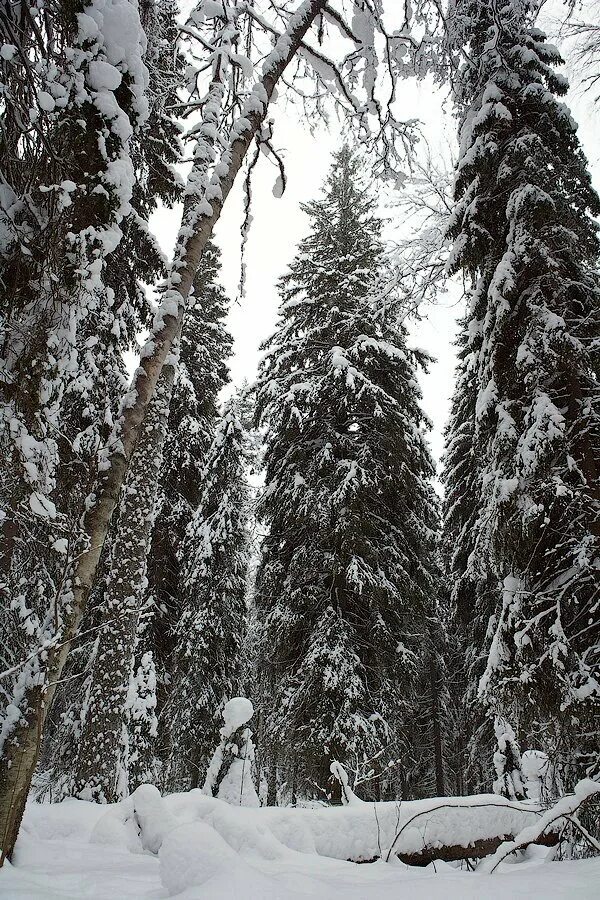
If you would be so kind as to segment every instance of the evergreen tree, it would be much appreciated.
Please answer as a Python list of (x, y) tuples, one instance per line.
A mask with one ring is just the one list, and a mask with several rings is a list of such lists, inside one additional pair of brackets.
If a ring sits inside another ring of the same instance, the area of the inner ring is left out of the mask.
[(257, 421), (267, 428), (265, 450), (266, 484), (258, 509), (267, 529), (257, 580), (257, 605), (262, 622), (267, 744), (304, 794), (327, 792), (333, 758), (351, 769), (374, 756), (385, 766), (398, 718), (404, 729), (424, 645), (425, 615), (434, 594), (436, 506), (429, 481), (434, 470), (424, 435), (428, 424), (420, 408), (416, 371), (427, 357), (406, 347), (406, 333), (387, 312), (377, 316), (368, 296), (383, 266), (384, 248), (372, 198), (359, 177), (360, 161), (345, 148), (337, 154), (322, 198), (304, 206), (313, 226), (281, 284), (280, 321), (275, 335), (267, 342), (257, 384)]
[[(180, 157), (179, 127), (170, 110), (176, 99), (176, 84), (181, 72), (181, 58), (175, 51), (176, 30), (174, 4), (160, 0), (147, 0), (139, 6), (146, 39), (143, 61), (148, 71), (145, 119), (132, 134), (128, 145), (132, 179), (130, 204), (121, 210), (120, 239), (104, 262), (107, 304), (91, 309), (81, 326), (78, 341), (82, 346), (78, 364), (78, 377), (68, 384), (62, 422), (57, 491), (69, 504), (71, 544), (76, 540), (78, 520), (113, 424), (127, 380), (123, 351), (137, 349), (137, 334), (150, 318), (145, 286), (165, 273), (164, 257), (148, 227), (149, 217), (159, 204), (172, 204), (181, 194), (180, 180), (172, 166)], [(97, 644), (92, 641), (92, 659), (88, 642), (72, 652), (64, 685), (58, 688), (46, 734), (42, 766), (48, 770), (50, 792), (55, 799), (69, 792), (81, 735), (82, 714), (86, 707)], [(110, 553), (105, 553), (102, 573), (81, 629), (97, 628), (110, 576)], [(137, 102), (144, 100), (137, 88)]]
[[(232, 339), (225, 325), (229, 302), (218, 280), (220, 269), (220, 250), (209, 241), (194, 283), (194, 293), (186, 318), (169, 417), (169, 430), (164, 452), (164, 469), (161, 481), (163, 496), (161, 514), (166, 527), (172, 527), (181, 537), (198, 505), (202, 488), (198, 476), (204, 466), (207, 452), (212, 442), (218, 411), (218, 396), (229, 380), (227, 362), (232, 350)], [(159, 520), (154, 528), (160, 528)]]
[[(9, 552), (3, 557), (7, 602), (2, 604), (3, 634), (15, 658), (25, 658), (44, 642), (60, 640), (64, 617), (71, 612), (71, 569), (81, 550), (80, 527), (85, 498), (98, 467), (98, 457), (116, 411), (116, 398), (124, 386), (122, 351), (133, 338), (140, 314), (127, 297), (114, 297), (109, 260), (119, 246), (134, 208), (133, 145), (148, 116), (143, 55), (145, 41), (136, 8), (122, 0), (96, 0), (88, 4), (55, 5), (43, 15), (23, 6), (7, 7), (2, 18), (2, 40), (10, 44), (8, 57), (2, 59), (2, 134), (3, 184), (0, 200), (0, 368), (1, 372), (0, 443), (4, 463), (0, 475), (0, 517)], [(45, 661), (35, 654), (7, 689), (0, 752), (0, 829), (10, 850), (19, 822), (25, 786), (19, 773), (29, 770), (37, 752), (25, 738), (36, 721), (41, 729), (55, 685), (45, 690)]]
[[(183, 547), (186, 531), (198, 507), (202, 486), (202, 473), (213, 438), (218, 412), (218, 395), (229, 379), (227, 361), (233, 341), (224, 324), (229, 302), (217, 280), (220, 268), (220, 253), (214, 244), (209, 242), (194, 283), (194, 291), (186, 317), (172, 398), (159, 489), (157, 513), (153, 531), (148, 573), (149, 584), (148, 601), (150, 616), (144, 647), (153, 651), (157, 668), (159, 713), (168, 695), (175, 648), (178, 638), (178, 624), (186, 607), (181, 571)], [(161, 735), (158, 752), (163, 753), (168, 745), (168, 733)]]
[(247, 626), (246, 601), (246, 583), (249, 558), (248, 526), (249, 498), (246, 474), (249, 452), (248, 440), (240, 416), (240, 400), (235, 397), (228, 402), (218, 423), (200, 478), (201, 491), (197, 508), (186, 531), (181, 552), (182, 612), (175, 631), (176, 641), (173, 666), (170, 673), (169, 696), (163, 715), (170, 740), (167, 779), (170, 788), (186, 789), (202, 783), (219, 732), (218, 721), (225, 703), (239, 691), (241, 671), (241, 649)]
[[(495, 710), (514, 721), (522, 741), (541, 743), (553, 759), (571, 771), (597, 765), (599, 629), (597, 593), (600, 528), (598, 345), (600, 285), (596, 269), (599, 247), (595, 216), (600, 210), (570, 113), (556, 98), (566, 92), (567, 81), (554, 71), (561, 58), (535, 26), (536, 4), (515, 0), (499, 9), (493, 2), (464, 1), (454, 6), (455, 39), (469, 54), (458, 70), (457, 99), (463, 111), (455, 209), (449, 231), (455, 242), (449, 268), (461, 268), (472, 281), (470, 306), (464, 329), (465, 365), (450, 434), (450, 453), (458, 460), (457, 446), (465, 435), (474, 449), (462, 474), (451, 460), (446, 482), (457, 501), (450, 505), (453, 535), (473, 531), (459, 552), (469, 559), (458, 564), (468, 579), (486, 583), (490, 629), (485, 647), (475, 646), (473, 653), (489, 652), (479, 691)], [(467, 605), (476, 614), (477, 591), (468, 590)]]
[(496, 581), (486, 568), (485, 562), (475, 551), (479, 505), (481, 472), (475, 442), (475, 422), (473, 412), (473, 400), (476, 390), (476, 374), (473, 365), (477, 335), (466, 335), (469, 317), (465, 316), (459, 337), (458, 368), (449, 422), (446, 431), (446, 445), (443, 463), (444, 500), (443, 505), (443, 565), (447, 576), (448, 592), (447, 628), (449, 636), (447, 661), (450, 702), (446, 711), (448, 764), (454, 775), (454, 789), (457, 794), (467, 794), (490, 789), (489, 762), (493, 753), (494, 734), (489, 717), (478, 698), (478, 683), (485, 669), (486, 659), (484, 649), (489, 621), (495, 610), (497, 595)]

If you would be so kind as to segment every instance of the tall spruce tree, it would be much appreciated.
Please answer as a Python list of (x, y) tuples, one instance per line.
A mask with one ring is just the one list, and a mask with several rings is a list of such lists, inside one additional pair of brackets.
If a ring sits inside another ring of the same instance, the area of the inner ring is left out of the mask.
[(249, 560), (249, 495), (246, 471), (250, 456), (248, 437), (241, 419), (241, 400), (235, 396), (227, 403), (219, 421), (200, 476), (200, 495), (197, 507), (186, 531), (180, 556), (182, 570), (180, 602), (183, 608), (175, 630), (176, 644), (170, 674), (169, 698), (163, 712), (169, 737), (169, 757), (166, 764), (166, 782), (171, 789), (187, 789), (202, 786), (219, 731), (221, 714), (225, 703), (240, 691), (241, 649), (247, 628), (246, 585)]
[(475, 429), (473, 406), (476, 389), (476, 373), (473, 367), (474, 346), (479, 346), (476, 335), (468, 335), (468, 315), (462, 325), (458, 350), (458, 368), (449, 422), (446, 431), (446, 446), (443, 461), (444, 500), (443, 505), (443, 544), (444, 568), (448, 578), (448, 603), (447, 616), (449, 640), (447, 647), (448, 684), (450, 699), (446, 712), (448, 765), (454, 776), (453, 790), (459, 794), (472, 793), (490, 788), (490, 762), (494, 749), (493, 724), (478, 697), (478, 684), (486, 666), (485, 645), (489, 621), (494, 611), (497, 598), (497, 585), (481, 557), (475, 552), (480, 493), (481, 472), (474, 439)]
[(178, 624), (186, 608), (185, 586), (182, 580), (182, 552), (186, 531), (198, 507), (202, 488), (203, 470), (212, 441), (218, 414), (218, 395), (229, 379), (227, 361), (231, 351), (232, 339), (224, 323), (229, 304), (223, 288), (219, 285), (220, 252), (214, 243), (209, 242), (196, 277), (184, 328), (170, 409), (148, 571), (148, 622), (140, 649), (141, 654), (152, 649), (157, 669), (158, 714), (162, 723), (156, 752), (164, 758), (170, 744), (166, 719), (160, 713), (168, 697), (175, 647), (178, 640)]
[[(486, 644), (480, 647), (481, 629), (472, 632), (475, 653), (489, 652), (479, 691), (496, 712), (516, 727), (521, 745), (540, 744), (570, 774), (597, 766), (599, 632), (598, 585), (600, 526), (600, 413), (598, 402), (600, 283), (597, 272), (599, 245), (595, 217), (600, 210), (569, 110), (556, 99), (567, 91), (567, 81), (554, 71), (561, 57), (535, 26), (537, 4), (515, 0), (501, 7), (489, 0), (468, 0), (454, 4), (455, 39), (467, 56), (458, 71), (457, 100), (462, 109), (461, 146), (456, 179), (456, 205), (449, 232), (454, 241), (451, 270), (462, 269), (473, 283), (464, 333), (465, 359), (451, 426), (447, 488), (452, 499), (447, 518), (453, 536), (473, 529), (452, 566), (460, 579), (487, 584), (485, 606), (490, 625)], [(473, 616), (482, 608), (479, 592), (469, 586), (465, 600)], [(459, 466), (461, 435), (467, 435), (473, 449)]]
[[(72, 608), (72, 571), (81, 550), (81, 517), (125, 382), (122, 351), (134, 341), (144, 309), (138, 282), (140, 267), (114, 267), (115, 254), (136, 220), (142, 231), (145, 208), (136, 207), (134, 147), (148, 120), (147, 75), (143, 60), (145, 41), (136, 6), (122, 0), (94, 0), (90, 3), (54, 4), (42, 14), (26, 5), (7, 6), (2, 17), (2, 41), (10, 44), (2, 62), (2, 134), (3, 184), (0, 200), (0, 392), (0, 443), (4, 463), (0, 477), (0, 517), (8, 552), (3, 557), (7, 599), (2, 604), (2, 628), (11, 657), (30, 659), (6, 687), (0, 742), (0, 827), (6, 852), (10, 852), (18, 828), (26, 785), (22, 779), (38, 749), (23, 738), (35, 720), (41, 730), (56, 685), (44, 686), (46, 659), (31, 653), (45, 642), (60, 642), (64, 623)], [(145, 270), (162, 257), (148, 240), (143, 248)]]
[[(127, 381), (123, 351), (137, 347), (136, 337), (142, 325), (148, 324), (150, 306), (146, 297), (146, 285), (165, 273), (165, 260), (147, 223), (159, 203), (170, 205), (181, 195), (180, 180), (173, 166), (180, 156), (180, 128), (170, 109), (176, 101), (176, 87), (183, 63), (176, 51), (175, 6), (168, 0), (145, 0), (139, 8), (145, 34), (143, 62), (147, 68), (146, 118), (129, 140), (132, 182), (131, 201), (120, 222), (120, 240), (104, 261), (104, 278), (111, 303), (93, 308), (83, 322), (78, 340), (82, 347), (77, 378), (68, 385), (59, 455), (58, 492), (69, 504), (73, 522), (71, 543), (76, 535), (76, 526), (97, 465), (90, 464), (108, 437)], [(98, 647), (94, 641), (85, 644), (73, 648), (64, 687), (59, 686), (46, 732), (42, 766), (49, 773), (48, 785), (53, 798), (70, 792), (81, 733), (83, 712), (89, 699), (90, 680)], [(110, 576), (110, 553), (106, 553), (102, 574), (82, 627), (85, 632), (98, 626)]]
[(368, 296), (383, 266), (384, 246), (374, 200), (360, 178), (361, 161), (344, 148), (336, 156), (322, 198), (304, 206), (312, 225), (281, 285), (280, 321), (273, 337), (266, 343), (257, 386), (257, 421), (267, 429), (265, 451), (266, 483), (258, 508), (266, 529), (255, 594), (262, 623), (262, 654), (265, 661), (264, 734), (272, 760), (277, 756), (283, 773), (301, 794), (322, 796), (329, 789), (330, 763), (334, 758), (352, 769), (379, 753), (378, 764), (384, 766), (393, 753), (397, 723), (407, 731), (411, 695), (422, 661), (426, 614), (434, 592), (436, 505), (429, 482), (434, 472), (425, 436), (428, 423), (420, 407), (416, 370), (427, 357), (406, 347), (406, 331), (388, 314), (377, 315)]

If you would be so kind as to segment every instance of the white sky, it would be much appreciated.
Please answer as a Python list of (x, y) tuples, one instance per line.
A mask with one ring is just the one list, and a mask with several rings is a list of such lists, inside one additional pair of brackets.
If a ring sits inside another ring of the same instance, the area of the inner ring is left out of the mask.
[[(276, 282), (293, 258), (298, 241), (308, 232), (308, 219), (298, 206), (318, 195), (331, 163), (331, 153), (340, 146), (337, 131), (321, 129), (313, 136), (296, 119), (293, 107), (287, 114), (277, 109), (274, 143), (285, 159), (288, 182), (285, 194), (279, 199), (273, 198), (272, 189), (278, 170), (262, 156), (253, 176), (253, 220), (246, 249), (247, 280), (246, 295), (241, 304), (233, 303), (228, 325), (234, 337), (234, 355), (230, 365), (233, 384), (238, 385), (245, 379), (252, 381), (256, 375), (260, 343), (274, 330), (278, 303)], [(453, 344), (456, 333), (456, 319), (462, 310), (450, 294), (445, 294), (427, 311), (427, 316), (411, 326), (412, 339), (437, 359), (429, 374), (422, 377), (423, 405), (433, 424), (430, 440), (434, 457), (439, 461), (453, 384), (455, 358)], [(455, 140), (456, 124), (442, 92), (429, 82), (406, 81), (399, 94), (398, 113), (404, 119), (419, 118), (431, 151), (442, 150)], [(242, 220), (242, 177), (238, 181), (228, 199), (214, 236), (222, 251), (223, 267), (222, 280), (230, 298), (237, 298), (240, 267), (240, 227)], [(581, 90), (573, 89), (565, 99), (580, 127), (579, 133), (592, 170), (596, 188), (600, 190), (600, 111)], [(171, 253), (181, 211), (177, 210), (157, 212), (151, 224), (167, 253)], [(568, 53), (567, 60), (565, 74), (570, 75)]]

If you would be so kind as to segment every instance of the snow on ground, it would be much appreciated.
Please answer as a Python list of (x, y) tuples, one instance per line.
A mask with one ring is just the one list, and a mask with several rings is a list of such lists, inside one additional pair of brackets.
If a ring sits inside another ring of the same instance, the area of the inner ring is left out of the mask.
[[(145, 900), (176, 896), (186, 900), (296, 900), (466, 900), (538, 900), (597, 900), (600, 896), (600, 859), (571, 862), (548, 862), (548, 849), (534, 847), (519, 864), (505, 864), (493, 875), (462, 871), (440, 862), (423, 869), (410, 868), (399, 862), (361, 865), (319, 855), (305, 844), (303, 852), (290, 848), (292, 840), (290, 825), (301, 810), (262, 810), (237, 809), (194, 792), (161, 799), (155, 790), (145, 787), (138, 797), (110, 807), (70, 799), (60, 804), (29, 804), (13, 862), (0, 870), (0, 899), (5, 900), (83, 900)], [(343, 831), (343, 822), (350, 810), (322, 810), (339, 814), (328, 819)], [(271, 826), (278, 813), (279, 828)], [(280, 822), (287, 822), (287, 837)]]

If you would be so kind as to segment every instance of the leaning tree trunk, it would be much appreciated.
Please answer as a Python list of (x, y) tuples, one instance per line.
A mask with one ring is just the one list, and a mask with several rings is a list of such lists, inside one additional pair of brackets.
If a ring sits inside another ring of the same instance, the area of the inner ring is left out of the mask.
[(195, 195), (196, 174), (194, 165), (188, 184), (190, 188), (184, 210), (185, 227), (181, 230), (171, 290), (165, 293), (157, 321), (144, 350), (131, 390), (125, 399), (117, 437), (106, 470), (102, 473), (95, 492), (95, 502), (86, 515), (84, 525), (88, 546), (78, 559), (73, 578), (73, 596), (62, 633), (62, 643), (47, 650), (45, 691), (37, 684), (29, 684), (26, 689), (22, 706), (31, 712), (21, 715), (0, 765), (0, 837), (4, 856), (10, 856), (15, 844), (29, 789), (38, 759), (40, 739), (45, 717), (68, 656), (70, 644), (78, 630), (95, 577), (105, 539), (146, 410), (170, 350), (180, 336), (188, 296), (204, 250), (251, 144), (266, 120), (269, 103), (277, 83), (299, 49), (305, 34), (326, 6), (326, 0), (304, 0), (291, 18), (288, 29), (276, 42), (274, 49), (265, 62), (263, 74), (242, 111), (245, 127), (239, 131), (226, 152), (208, 190)]
[(109, 577), (103, 605), (97, 649), (92, 674), (91, 692), (87, 706), (75, 774), (74, 792), (82, 798), (107, 803), (116, 802), (127, 795), (127, 772), (122, 768), (123, 733), (130, 680), (133, 672), (139, 616), (145, 582), (147, 556), (151, 537), (175, 368), (168, 364), (164, 369), (149, 407), (138, 442), (130, 464), (121, 497), (117, 527), (113, 544)]

